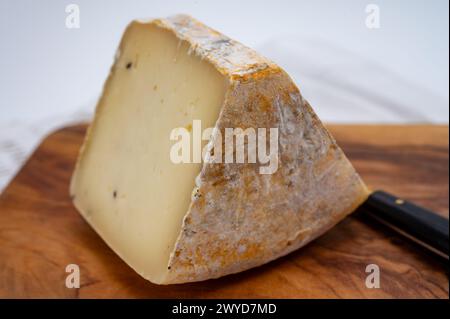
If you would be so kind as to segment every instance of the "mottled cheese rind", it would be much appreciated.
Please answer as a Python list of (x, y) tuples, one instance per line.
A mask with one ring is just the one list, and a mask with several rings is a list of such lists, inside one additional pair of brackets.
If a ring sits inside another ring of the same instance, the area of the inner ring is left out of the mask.
[(196, 179), (196, 193), (183, 219), (180, 232), (168, 261), (165, 275), (158, 280), (147, 278), (159, 284), (168, 284), (190, 282), (215, 278), (261, 265), (296, 250), (322, 234), (358, 207), (368, 196), (368, 190), (336, 142), (322, 124), (289, 76), (275, 64), (249, 48), (207, 27), (189, 16), (179, 15), (164, 19), (132, 22), (149, 26), (156, 26), (169, 31), (177, 38), (188, 43), (192, 52), (214, 66), (230, 83), (215, 127), (222, 132), (227, 127), (279, 128), (279, 169), (272, 175), (259, 175), (259, 164), (203, 164), (200, 174)]

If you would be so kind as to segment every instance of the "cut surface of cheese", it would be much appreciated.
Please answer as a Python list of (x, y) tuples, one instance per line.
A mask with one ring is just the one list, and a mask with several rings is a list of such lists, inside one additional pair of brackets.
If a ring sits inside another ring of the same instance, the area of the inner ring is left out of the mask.
[[(164, 19), (132, 22), (126, 30), (116, 55), (116, 59), (97, 107), (95, 118), (88, 132), (71, 181), (71, 193), (75, 205), (82, 215), (116, 253), (143, 277), (157, 284), (183, 283), (214, 278), (260, 265), (301, 247), (337, 223), (366, 199), (368, 192), (364, 184), (334, 140), (326, 130), (286, 73), (277, 66), (252, 50), (228, 38), (185, 15), (180, 15)], [(214, 127), (218, 133), (210, 137), (214, 141), (227, 128), (277, 128), (279, 132), (278, 169), (272, 174), (259, 174), (260, 163), (172, 163), (170, 152), (174, 142), (169, 138), (174, 127), (191, 130), (194, 120), (200, 120), (203, 128)]]
[(116, 251), (145, 277), (158, 283), (167, 269), (169, 257), (179, 233), (183, 218), (189, 207), (195, 178), (200, 172), (201, 164), (190, 164), (178, 165), (171, 162), (169, 155), (172, 142), (169, 138), (171, 130), (178, 127), (188, 127), (194, 120), (199, 119), (210, 128), (215, 126), (229, 81), (211, 65), (193, 54), (188, 54), (189, 46), (185, 41), (181, 42), (170, 31), (149, 25), (134, 23), (127, 30), (111, 75), (99, 105), (98, 118), (93, 127), (92, 140), (86, 147), (85, 155), (82, 160), (82, 168), (76, 176), (76, 198), (94, 226)]

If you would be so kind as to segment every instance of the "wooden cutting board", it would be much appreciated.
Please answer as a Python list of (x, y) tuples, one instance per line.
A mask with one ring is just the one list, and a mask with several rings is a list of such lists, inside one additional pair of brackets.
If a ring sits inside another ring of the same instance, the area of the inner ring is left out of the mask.
[[(439, 259), (366, 217), (360, 212), (347, 218), (319, 239), (294, 253), (263, 266), (238, 274), (198, 283), (167, 286), (158, 286), (144, 280), (115, 255), (81, 217), (72, 205), (68, 192), (69, 180), (86, 127), (82, 125), (62, 129), (48, 136), (37, 149), (11, 183), (0, 196), (0, 297), (125, 298), (395, 298), (449, 298), (448, 266)], [(329, 126), (330, 130), (370, 187), (383, 189), (425, 206), (448, 218), (449, 211), (448, 126)], [(76, 264), (80, 266), (81, 286), (78, 290), (65, 288), (66, 268), (67, 264)], [(380, 269), (381, 288), (369, 289), (365, 284), (367, 274), (365, 270), (368, 264), (377, 264)]]

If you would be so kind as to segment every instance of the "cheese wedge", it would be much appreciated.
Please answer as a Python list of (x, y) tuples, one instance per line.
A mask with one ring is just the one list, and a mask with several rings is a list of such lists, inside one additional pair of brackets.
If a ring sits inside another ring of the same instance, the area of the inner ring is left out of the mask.
[[(87, 133), (72, 179), (70, 189), (74, 204), (87, 221), (116, 253), (138, 273), (153, 283), (166, 284), (200, 281), (242, 271), (268, 262), (303, 246), (326, 231), (351, 212), (367, 198), (368, 190), (331, 135), (327, 131), (288, 75), (278, 66), (249, 48), (207, 27), (189, 16), (179, 15), (164, 19), (132, 22), (125, 31), (92, 124)], [(174, 128), (192, 129), (192, 123), (200, 119), (202, 128), (215, 128), (208, 144), (214, 144), (227, 128), (276, 128), (278, 132), (277, 169), (270, 173), (261, 174), (261, 161), (238, 163), (174, 163), (170, 156), (174, 141), (169, 138)]]

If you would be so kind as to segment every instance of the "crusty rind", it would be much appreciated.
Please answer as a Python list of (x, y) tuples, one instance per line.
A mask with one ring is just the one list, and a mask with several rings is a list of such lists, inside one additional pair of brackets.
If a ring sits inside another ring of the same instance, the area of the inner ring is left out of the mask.
[(189, 16), (179, 15), (165, 19), (160, 19), (150, 22), (172, 31), (177, 37), (190, 43), (194, 52), (215, 66), (217, 70), (229, 78), (230, 85), (215, 128), (224, 135), (224, 128), (279, 128), (279, 165), (276, 173), (269, 175), (259, 174), (259, 164), (204, 164), (197, 180), (197, 189), (182, 225), (181, 231), (169, 260), (167, 275), (162, 284), (184, 283), (215, 278), (261, 265), (298, 249), (325, 232), (358, 207), (367, 197), (369, 193), (365, 185), (333, 138), (325, 128), (289, 76), (278, 66), (249, 48), (207, 27)]

